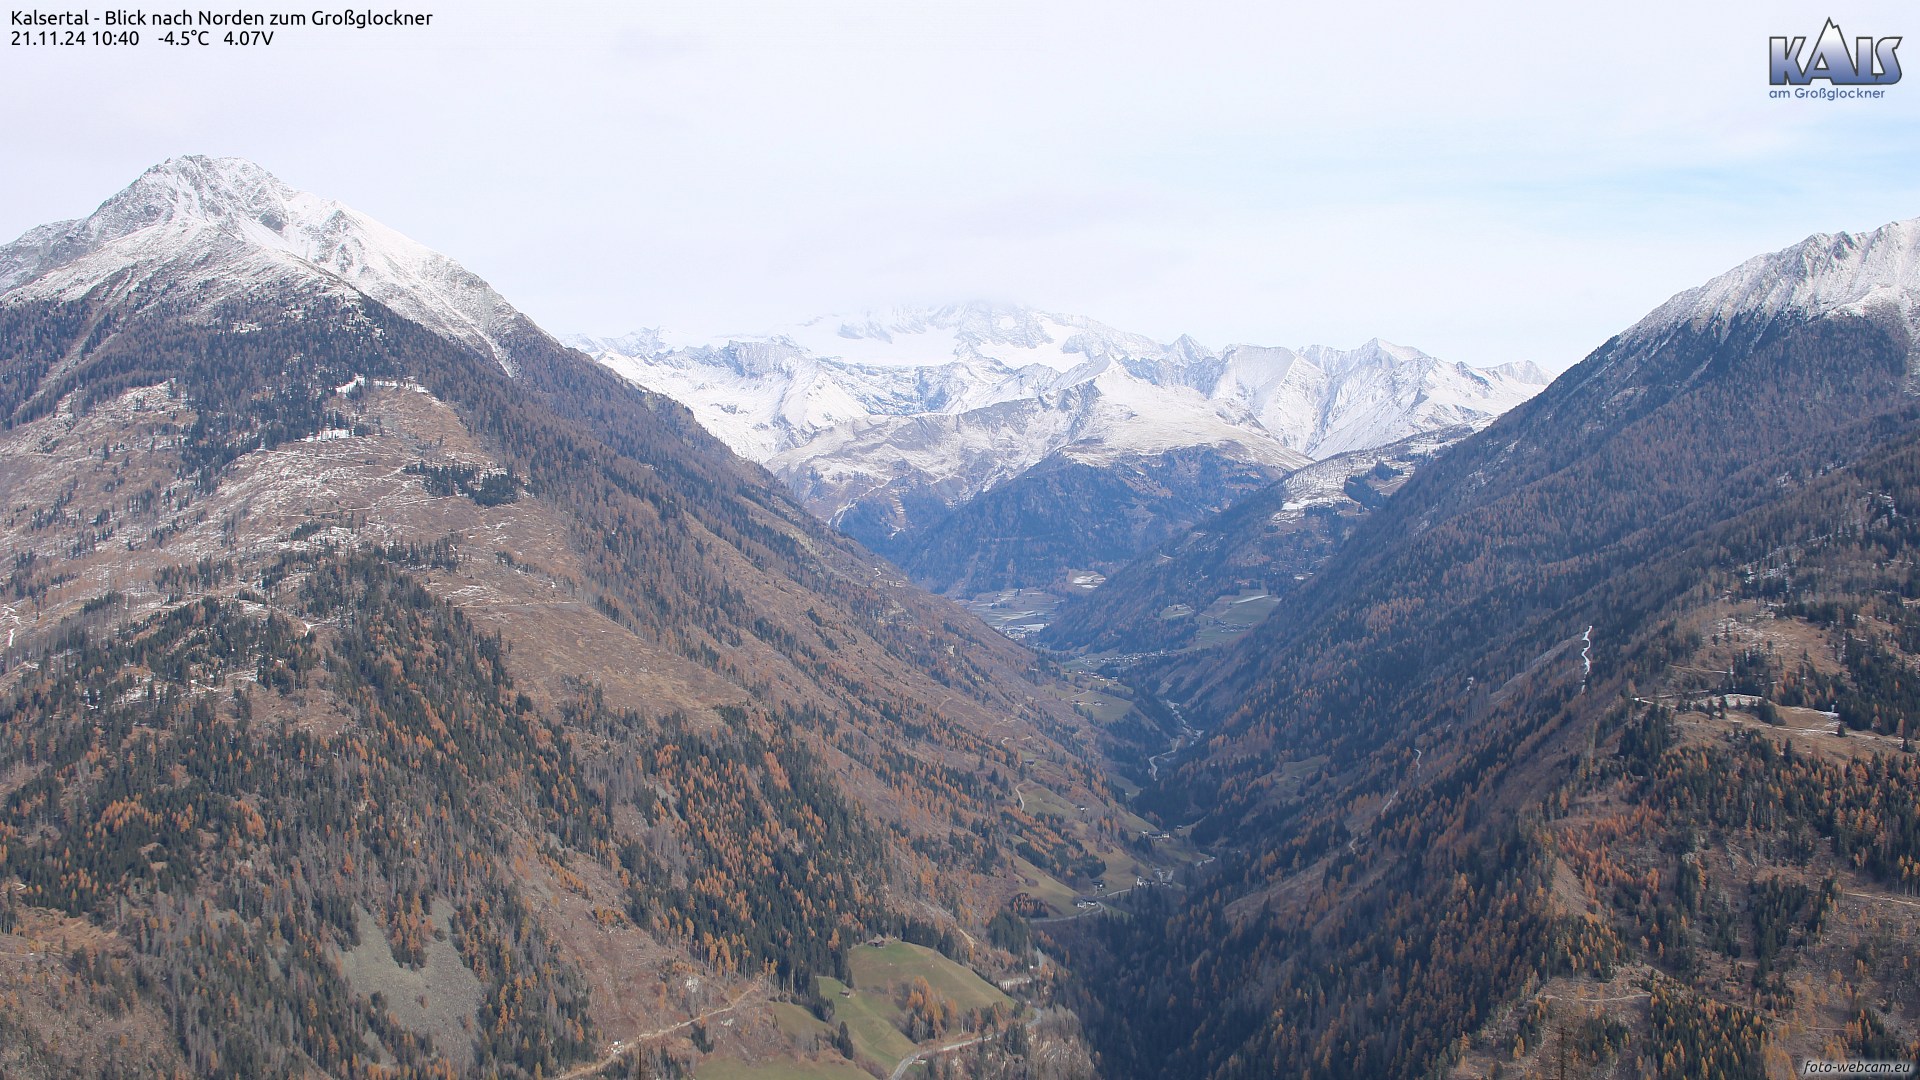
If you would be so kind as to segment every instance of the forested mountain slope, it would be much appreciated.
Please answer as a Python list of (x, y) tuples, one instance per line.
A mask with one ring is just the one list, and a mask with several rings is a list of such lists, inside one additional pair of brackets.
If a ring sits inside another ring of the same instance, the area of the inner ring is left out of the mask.
[(1184, 530), (1191, 522), (1268, 485), (1278, 470), (1238, 460), (1209, 448), (1189, 448), (1124, 460), (1062, 452), (950, 512), (925, 529), (904, 554), (902, 566), (915, 580), (938, 592), (969, 596), (999, 589), (1039, 588), (1066, 591), (1071, 571), (1111, 572), (1132, 561), (1137, 553)]
[(1191, 656), (1153, 674), (1209, 737), (1150, 795), (1222, 858), (1180, 904), (1059, 936), (1081, 974), (1103, 1058), (1115, 1075), (1300, 1076), (1536, 1075), (1785, 1076), (1792, 1058), (1912, 1054), (1920, 1025), (1920, 989), (1906, 960), (1920, 927), (1911, 899), (1920, 852), (1919, 763), (1906, 740), (1920, 640), (1909, 630), (1920, 534), (1920, 400), (1913, 397), (1919, 223), (1814, 239), (1677, 297), (1523, 405), (1420, 470), (1269, 620), (1223, 657)]
[(1229, 640), (1264, 618), (1282, 599), (1310, 579), (1365, 518), (1405, 484), (1413, 472), (1473, 429), (1464, 425), (1423, 433), (1380, 447), (1343, 453), (1301, 468), (1169, 538), (1112, 575), (1098, 590), (1069, 597), (1039, 640), (1046, 647), (1069, 651), (1155, 652), (1204, 646), (1212, 639)]
[[(762, 470), (733, 456), (678, 406), (561, 347), (454, 264), (236, 160), (182, 159), (156, 168), (90, 218), (36, 230), (0, 254), (0, 529), (8, 555), (0, 624), (0, 1072), (21, 1077), (172, 1073), (215, 1076), (534, 1075), (679, 1068), (707, 1051), (892, 1067), (864, 1037), (833, 1044), (774, 1022), (770, 998), (808, 1000), (865, 937), (901, 933), (988, 970), (1012, 960), (983, 931), (1014, 894), (1098, 874), (1121, 818), (1097, 777), (1093, 734), (1027, 655), (814, 520)], [(1072, 820), (1025, 809), (1042, 795), (1085, 810)], [(737, 1003), (726, 1029), (697, 1022)]]

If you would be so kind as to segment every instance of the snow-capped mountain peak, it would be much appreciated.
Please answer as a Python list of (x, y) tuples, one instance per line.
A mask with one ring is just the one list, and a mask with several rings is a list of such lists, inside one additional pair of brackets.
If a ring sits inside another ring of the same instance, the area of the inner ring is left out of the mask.
[(81, 222), (80, 235), (97, 246), (153, 226), (190, 220), (203, 224), (231, 221), (252, 223), (274, 236), (292, 215), (289, 204), (300, 195), (255, 164), (243, 159), (190, 156), (168, 160), (151, 168), (126, 188), (103, 203), (97, 212)]
[(1655, 338), (1683, 324), (1724, 327), (1740, 316), (1768, 319), (1778, 316), (1813, 317), (1838, 313), (1858, 314), (1895, 313), (1920, 342), (1920, 218), (1891, 223), (1866, 233), (1816, 234), (1793, 246), (1749, 260), (1701, 286), (1679, 293), (1626, 332), (1628, 337)]
[(432, 329), (491, 355), (509, 371), (515, 369), (507, 338), (533, 327), (484, 282), (450, 259), (340, 203), (294, 189), (246, 159), (185, 156), (156, 165), (85, 218), (38, 227), (0, 250), (0, 295), (72, 298), (131, 268), (133, 280), (145, 280), (164, 268), (195, 291), (195, 301), (205, 304), (273, 280), (318, 275), (363, 294)]
[(1320, 457), (1392, 442), (1423, 430), (1485, 422), (1539, 390), (1547, 380), (1529, 366), (1479, 370), (1376, 339), (1354, 349), (1233, 346), (1217, 352), (1186, 334), (1167, 344), (1085, 318), (1008, 305), (976, 304), (822, 317), (761, 335), (734, 336), (680, 348), (656, 330), (613, 339), (570, 338), (627, 378), (684, 402), (722, 440), (785, 477), (816, 511), (833, 520), (857, 503), (904, 489), (956, 506), (1060, 452), (1089, 463), (1205, 446), (1233, 459), (1284, 471)]

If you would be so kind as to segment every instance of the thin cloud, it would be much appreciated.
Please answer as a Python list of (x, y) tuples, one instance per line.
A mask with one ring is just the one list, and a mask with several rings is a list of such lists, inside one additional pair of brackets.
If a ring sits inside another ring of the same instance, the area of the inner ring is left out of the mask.
[[(691, 331), (778, 325), (813, 313), (992, 296), (1070, 311), (1165, 338), (1187, 331), (1206, 341), (1354, 344), (1376, 334), (1476, 364), (1525, 359), (1562, 367), (1669, 295), (1754, 254), (1818, 232), (1920, 215), (1920, 82), (1854, 106), (1771, 101), (1764, 92), (1767, 36), (1817, 32), (1823, 15), (1778, 2), (1711, 11), (1644, 2), (1574, 10), (1541, 6), (1157, 4), (1119, 3), (677, 3), (660, 5), (459, 3), (423, 34), (298, 34), (263, 51), (15, 50), (0, 80), (11, 101), (35, 103), (11, 117), (11, 168), (0, 173), (0, 232), (82, 214), (157, 159), (189, 151), (248, 155), (295, 184), (344, 200), (461, 259), (551, 329), (605, 332), (658, 323)], [(1836, 14), (1849, 34), (1912, 34), (1910, 7), (1879, 2)]]

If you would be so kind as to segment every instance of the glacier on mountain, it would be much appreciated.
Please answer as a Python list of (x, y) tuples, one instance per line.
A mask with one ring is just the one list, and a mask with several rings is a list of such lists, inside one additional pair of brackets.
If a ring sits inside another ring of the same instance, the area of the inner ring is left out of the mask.
[(1080, 317), (1007, 306), (973, 305), (820, 318), (773, 333), (694, 342), (649, 329), (617, 338), (574, 337), (568, 340), (639, 385), (680, 400), (721, 440), (782, 476), (814, 509), (831, 519), (865, 499), (913, 490), (932, 493), (947, 506), (966, 501), (1059, 452), (1090, 463), (1200, 446), (1283, 472), (1334, 454), (1390, 443), (1416, 433), (1463, 424), (1479, 426), (1534, 394), (1549, 380), (1530, 364), (1479, 369), (1374, 339), (1355, 349), (1231, 346), (1217, 352), (1185, 336), (1166, 344)]

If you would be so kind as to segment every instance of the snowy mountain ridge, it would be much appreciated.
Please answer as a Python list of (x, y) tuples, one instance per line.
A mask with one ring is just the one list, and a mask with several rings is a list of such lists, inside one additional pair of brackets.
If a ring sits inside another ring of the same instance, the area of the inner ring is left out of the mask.
[(1739, 322), (1765, 324), (1781, 318), (1810, 319), (1835, 314), (1894, 319), (1905, 329), (1910, 349), (1909, 374), (1920, 371), (1920, 217), (1891, 223), (1867, 232), (1815, 234), (1787, 248), (1750, 259), (1699, 286), (1676, 294), (1620, 335), (1631, 347), (1621, 354), (1623, 362), (1634, 362), (1650, 354), (1677, 332), (1687, 328), (1715, 331), (1724, 337)]
[(1751, 259), (1700, 286), (1677, 294), (1626, 332), (1641, 335), (1684, 322), (1721, 324), (1740, 314), (1817, 316), (1831, 313), (1870, 314), (1882, 309), (1896, 311), (1911, 329), (1920, 330), (1920, 217), (1892, 223), (1865, 233), (1816, 234), (1788, 248)]
[(973, 305), (823, 317), (769, 334), (695, 342), (651, 329), (616, 338), (568, 338), (626, 378), (685, 403), (716, 436), (786, 479), (816, 511), (833, 520), (863, 500), (907, 490), (930, 492), (944, 505), (957, 505), (1060, 452), (1089, 463), (1200, 446), (1283, 472), (1317, 459), (1459, 424), (1479, 426), (1537, 392), (1549, 380), (1528, 363), (1480, 370), (1376, 339), (1356, 348), (1231, 346), (1217, 352), (1184, 335), (1168, 344), (1080, 317), (1000, 305)]
[(0, 294), (24, 300), (74, 298), (104, 284), (129, 289), (138, 287), (166, 267), (166, 282), (202, 310), (230, 297), (295, 277), (310, 285), (314, 276), (369, 297), (436, 332), (482, 351), (511, 373), (515, 370), (509, 338), (537, 329), (482, 280), (451, 259), (342, 204), (289, 187), (256, 164), (243, 159), (184, 156), (156, 165), (85, 218), (39, 226), (0, 250)]

